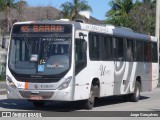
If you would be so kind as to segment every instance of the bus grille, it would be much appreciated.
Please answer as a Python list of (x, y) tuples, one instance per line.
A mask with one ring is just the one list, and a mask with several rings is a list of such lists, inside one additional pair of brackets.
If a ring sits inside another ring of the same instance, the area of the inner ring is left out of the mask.
[(46, 83), (57, 82), (62, 78), (30, 78), (20, 77), (16, 77), (15, 79), (20, 82), (26, 82), (39, 83)]

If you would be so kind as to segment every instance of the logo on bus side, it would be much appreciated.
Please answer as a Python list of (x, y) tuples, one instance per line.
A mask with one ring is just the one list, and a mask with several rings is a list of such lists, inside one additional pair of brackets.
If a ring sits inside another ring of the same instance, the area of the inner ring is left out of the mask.
[(105, 75), (110, 73), (110, 70), (106, 70), (106, 66), (102, 65), (100, 67), (100, 74), (101, 76), (105, 76)]

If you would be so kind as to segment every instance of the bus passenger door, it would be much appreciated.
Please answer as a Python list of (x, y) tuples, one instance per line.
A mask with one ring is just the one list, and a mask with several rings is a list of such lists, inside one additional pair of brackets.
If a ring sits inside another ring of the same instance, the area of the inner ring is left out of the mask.
[(87, 56), (88, 44), (87, 46), (88, 42), (87, 43), (88, 39), (88, 32), (86, 31), (77, 30), (76, 32), (75, 45), (75, 85), (74, 96), (74, 100), (88, 99), (89, 93), (90, 92), (89, 87), (89, 77), (88, 72), (89, 72), (87, 68), (88, 68), (87, 65)]

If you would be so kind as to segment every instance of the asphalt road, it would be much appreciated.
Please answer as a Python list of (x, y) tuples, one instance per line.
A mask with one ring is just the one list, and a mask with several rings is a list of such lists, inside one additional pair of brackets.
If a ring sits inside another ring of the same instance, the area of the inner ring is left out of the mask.
[[(95, 106), (91, 111), (160, 111), (160, 88), (157, 88), (150, 92), (145, 92), (141, 93), (141, 97), (139, 102), (138, 103), (130, 102), (125, 102), (123, 98), (119, 96), (101, 98), (96, 101)], [(6, 95), (0, 95), (0, 111), (28, 111), (28, 110), (51, 112), (61, 112), (65, 111), (69, 112), (80, 111), (86, 111), (81, 105), (79, 102), (49, 102), (42, 108), (37, 108), (32, 105), (32, 103), (25, 100), (10, 100), (6, 98)]]

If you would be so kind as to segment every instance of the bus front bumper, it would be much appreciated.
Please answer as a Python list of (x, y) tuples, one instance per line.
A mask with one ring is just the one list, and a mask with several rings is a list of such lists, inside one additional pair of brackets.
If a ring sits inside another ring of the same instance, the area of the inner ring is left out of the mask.
[(19, 99), (34, 100), (42, 100), (55, 101), (53, 100), (58, 101), (74, 101), (73, 98), (74, 98), (73, 95), (72, 90), (73, 92), (73, 87), (69, 87), (63, 90), (27, 90), (23, 89), (11, 88), (11, 87), (7, 85), (7, 98), (10, 99)]

